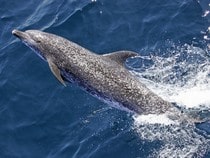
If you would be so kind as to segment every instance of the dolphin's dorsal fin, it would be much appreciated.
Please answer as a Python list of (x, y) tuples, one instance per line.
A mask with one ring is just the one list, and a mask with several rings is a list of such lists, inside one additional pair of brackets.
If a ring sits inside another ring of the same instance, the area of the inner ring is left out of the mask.
[(59, 68), (52, 62), (50, 58), (47, 58), (47, 61), (49, 65), (50, 69), (56, 78), (65, 86), (67, 85), (65, 83), (61, 76)]
[(111, 58), (109, 59), (113, 60), (122, 65), (124, 65), (125, 62), (127, 58), (138, 56), (139, 56), (139, 54), (135, 52), (129, 51), (118, 51), (114, 52), (107, 54), (102, 55), (105, 57)]

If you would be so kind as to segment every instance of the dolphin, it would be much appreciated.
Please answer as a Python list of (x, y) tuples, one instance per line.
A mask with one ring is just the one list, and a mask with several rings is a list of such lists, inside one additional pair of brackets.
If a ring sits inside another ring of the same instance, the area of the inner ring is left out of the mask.
[(57, 79), (66, 87), (66, 82), (74, 83), (91, 94), (108, 103), (112, 106), (119, 109), (124, 110), (137, 114), (160, 114), (170, 110), (173, 106), (171, 103), (164, 100), (145, 86), (139, 79), (126, 68), (125, 63), (126, 59), (138, 56), (140, 55), (135, 52), (124, 50), (101, 55), (95, 53), (75, 43), (57, 35), (36, 30), (29, 30), (25, 31), (13, 30), (12, 34), (19, 38), (23, 43), (29, 47), (39, 56), (48, 63), (50, 69)]

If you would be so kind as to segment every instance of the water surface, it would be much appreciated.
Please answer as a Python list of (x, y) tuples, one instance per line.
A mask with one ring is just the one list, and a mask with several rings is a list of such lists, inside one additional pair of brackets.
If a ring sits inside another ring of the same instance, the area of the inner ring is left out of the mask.
[(168, 126), (160, 122), (156, 124), (132, 117), (125, 112), (114, 109), (71, 84), (66, 89), (57, 81), (51, 73), (46, 63), (17, 39), (11, 35), (11, 31), (15, 28), (20, 30), (35, 29), (46, 31), (65, 37), (99, 54), (120, 50), (130, 50), (138, 52), (143, 57), (127, 63), (130, 69), (151, 89), (167, 100), (178, 103), (182, 107), (206, 111), (205, 115), (209, 114), (210, 105), (209, 96), (210, 92), (209, 81), (210, 64), (209, 59), (210, 51), (209, 38), (210, 26), (209, 1), (205, 0), (200, 1), (192, 0), (128, 0), (98, 0), (94, 1), (88, 0), (33, 0), (23, 1), (1, 0), (0, 19), (0, 121), (0, 157), (7, 158), (45, 158), (65, 158), (69, 157), (78, 158), (103, 158), (107, 157), (120, 158), (175, 157), (210, 157), (209, 139), (210, 131), (208, 122), (192, 127), (181, 125)]

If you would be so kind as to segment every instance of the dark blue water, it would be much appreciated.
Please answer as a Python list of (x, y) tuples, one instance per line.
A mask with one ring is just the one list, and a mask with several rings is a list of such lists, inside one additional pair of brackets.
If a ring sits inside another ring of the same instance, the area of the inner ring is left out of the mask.
[[(132, 117), (125, 112), (110, 108), (105, 104), (73, 85), (64, 88), (54, 77), (51, 73), (46, 63), (43, 61), (17, 39), (12, 36), (11, 32), (14, 28), (22, 30), (35, 29), (46, 31), (65, 37), (99, 54), (125, 49), (135, 51), (141, 54), (147, 55), (152, 52), (156, 52), (156, 55), (161, 55), (161, 50), (169, 49), (166, 41), (170, 41), (179, 46), (186, 44), (190, 45), (192, 44), (204, 50), (209, 54), (208, 28), (210, 25), (209, 15), (204, 16), (205, 10), (210, 10), (208, 5), (210, 1), (204, 0), (199, 3), (195, 0), (114, 0), (99, 0), (95, 1), (87, 0), (62, 0), (58, 1), (52, 0), (19, 0), (15, 1), (9, 0), (1, 0), (0, 5), (0, 104), (0, 157), (3, 158), (65, 158), (69, 157), (80, 158), (104, 158), (108, 157), (113, 158), (145, 158), (151, 156), (152, 153), (161, 149), (162, 145), (161, 141), (149, 141), (141, 139), (132, 127), (133, 123)], [(200, 128), (209, 134), (209, 125), (202, 124)], [(210, 157), (209, 151), (202, 153), (202, 157)], [(208, 139), (208, 135), (204, 138)]]

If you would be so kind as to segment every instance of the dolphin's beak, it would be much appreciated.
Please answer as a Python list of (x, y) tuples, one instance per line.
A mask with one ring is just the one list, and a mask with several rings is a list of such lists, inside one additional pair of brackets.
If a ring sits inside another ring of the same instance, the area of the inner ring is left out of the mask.
[(14, 29), (12, 32), (12, 34), (22, 40), (27, 38), (28, 35), (24, 32)]

